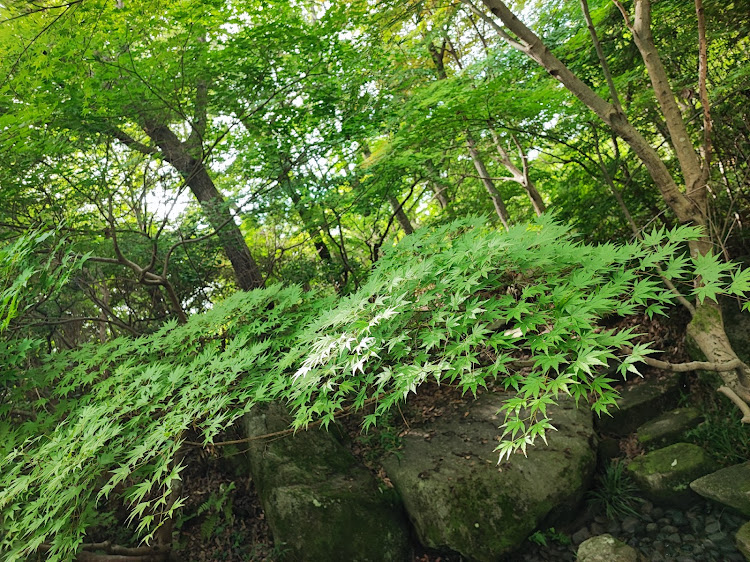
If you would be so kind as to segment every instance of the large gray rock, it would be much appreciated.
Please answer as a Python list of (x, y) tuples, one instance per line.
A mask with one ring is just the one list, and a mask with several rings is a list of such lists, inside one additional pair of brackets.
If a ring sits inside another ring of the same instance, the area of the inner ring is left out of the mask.
[(732, 508), (746, 516), (750, 516), (750, 461), (719, 470), (694, 481), (689, 485), (695, 492), (707, 498)]
[[(373, 476), (329, 433), (319, 430), (311, 430), (276, 439), (251, 441), (248, 453), (254, 481), (276, 544), (284, 553), (285, 559), (297, 562), (328, 562), (335, 560), (383, 562), (390, 561), (399, 562), (409, 558), (408, 526), (396, 494), (379, 488)], [(277, 432), (289, 428), (290, 420), (281, 406), (255, 407), (243, 420), (246, 434), (250, 437)]]
[(614, 405), (608, 407), (607, 413), (596, 419), (597, 429), (602, 433), (618, 437), (624, 437), (635, 431), (638, 427), (669, 409), (676, 407), (680, 396), (681, 379), (679, 375), (665, 373), (660, 379), (647, 379), (637, 383), (626, 385)]
[(540, 441), (528, 450), (528, 458), (518, 453), (498, 466), (498, 453), (492, 452), (501, 432), (498, 428), (502, 421), (497, 412), (502, 403), (503, 394), (484, 394), (456, 414), (444, 416), (411, 431), (404, 438), (402, 451), (384, 460), (384, 467), (401, 496), (421, 542), (428, 547), (454, 550), (471, 560), (492, 561), (513, 550), (548, 516), (574, 509), (588, 485), (595, 465), (595, 441), (590, 410), (576, 410), (573, 401), (567, 401), (561, 406), (548, 408), (552, 421), (558, 431), (548, 433), (549, 447)]
[(637, 440), (647, 449), (651, 449), (668, 446), (679, 441), (686, 431), (695, 427), (702, 421), (703, 417), (698, 409), (690, 407), (671, 410), (644, 424), (637, 429)]
[(608, 534), (604, 534), (587, 539), (579, 547), (577, 553), (577, 562), (639, 562), (643, 559), (639, 553), (632, 547), (614, 538)]
[(701, 447), (687, 443), (678, 443), (667, 447), (656, 450), (632, 460), (627, 467), (628, 472), (647, 498), (655, 502), (675, 505), (686, 507), (698, 498), (689, 488), (689, 484), (694, 480), (717, 469), (717, 465)]

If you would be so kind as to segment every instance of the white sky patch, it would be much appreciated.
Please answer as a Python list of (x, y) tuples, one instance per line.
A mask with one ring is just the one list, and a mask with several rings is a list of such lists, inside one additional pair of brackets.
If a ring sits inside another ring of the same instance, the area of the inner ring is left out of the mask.
[(146, 194), (146, 210), (151, 213), (160, 220), (166, 219), (174, 222), (186, 209), (189, 204), (194, 200), (192, 194), (188, 188), (184, 188), (179, 194), (173, 190), (164, 187), (155, 189)]

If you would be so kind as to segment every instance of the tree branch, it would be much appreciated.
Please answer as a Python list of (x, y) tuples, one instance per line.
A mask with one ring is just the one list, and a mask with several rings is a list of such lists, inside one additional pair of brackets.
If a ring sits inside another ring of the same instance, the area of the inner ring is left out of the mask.
[(721, 393), (728, 397), (743, 414), (742, 423), (750, 424), (750, 406), (737, 395), (732, 389), (727, 386), (721, 385), (717, 390), (717, 392)]
[[(716, 372), (726, 372), (735, 370), (744, 364), (740, 359), (735, 359), (725, 362), (694, 361), (681, 363), (672, 363), (663, 361), (646, 356), (640, 360), (648, 365), (665, 371), (676, 372), (689, 372), (701, 370)], [(634, 351), (626, 346), (622, 346), (623, 351), (629, 355)]]
[(117, 127), (112, 127), (109, 131), (113, 137), (128, 147), (145, 155), (155, 155), (160, 153), (159, 148), (152, 147), (138, 141)]

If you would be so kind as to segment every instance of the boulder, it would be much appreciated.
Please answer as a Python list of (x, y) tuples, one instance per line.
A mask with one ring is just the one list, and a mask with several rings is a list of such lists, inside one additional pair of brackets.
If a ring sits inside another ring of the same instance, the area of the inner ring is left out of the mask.
[(553, 425), (559, 430), (548, 433), (549, 447), (540, 441), (528, 450), (528, 457), (516, 453), (507, 461), (498, 464), (498, 453), (492, 452), (502, 432), (497, 428), (503, 421), (497, 412), (507, 395), (487, 392), (454, 414), (447, 414), (410, 431), (404, 438), (401, 454), (388, 456), (383, 463), (389, 477), (400, 494), (420, 541), (427, 547), (454, 550), (470, 560), (495, 561), (503, 554), (515, 549), (545, 520), (552, 523), (555, 515), (571, 515), (588, 486), (595, 464), (595, 441), (590, 410), (577, 410), (572, 400), (548, 409)]
[(699, 410), (692, 407), (671, 410), (644, 424), (637, 429), (637, 439), (647, 450), (667, 446), (678, 442), (685, 432), (697, 426), (703, 419)]
[(697, 499), (689, 486), (692, 481), (715, 470), (718, 466), (701, 447), (687, 443), (678, 443), (664, 448), (655, 450), (631, 461), (626, 469), (647, 498), (657, 503), (669, 504), (683, 507), (687, 507)]
[(644, 559), (634, 548), (614, 538), (609, 534), (604, 534), (587, 539), (579, 547), (577, 553), (577, 562), (640, 562)]
[(603, 415), (596, 420), (597, 429), (602, 433), (618, 437), (624, 437), (635, 431), (637, 428), (666, 410), (676, 407), (680, 396), (681, 378), (678, 374), (667, 373), (659, 378), (647, 379), (635, 384), (629, 384), (625, 386), (615, 404), (608, 407), (607, 411), (608, 415)]
[(739, 551), (745, 556), (746, 560), (750, 561), (750, 521), (741, 526), (735, 535), (735, 543)]
[[(284, 554), (285, 559), (303, 562), (328, 562), (333, 559), (352, 561), (402, 561), (408, 559), (410, 550), (407, 524), (397, 497), (392, 491), (379, 487), (374, 477), (327, 431), (310, 430), (276, 439), (251, 441), (248, 453), (253, 477), (268, 522), (276, 544)], [(291, 420), (280, 405), (253, 407), (242, 422), (248, 437), (263, 435), (288, 429)]]
[(750, 461), (719, 470), (694, 481), (689, 485), (694, 491), (704, 497), (734, 509), (746, 516), (750, 517)]

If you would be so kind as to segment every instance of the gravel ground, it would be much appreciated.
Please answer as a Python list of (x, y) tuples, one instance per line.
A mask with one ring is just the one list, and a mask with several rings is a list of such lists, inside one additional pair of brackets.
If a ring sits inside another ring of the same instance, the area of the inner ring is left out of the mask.
[(746, 520), (714, 504), (703, 501), (686, 510), (666, 509), (654, 506), (647, 501), (639, 506), (639, 517), (626, 516), (612, 522), (600, 514), (575, 526), (570, 535), (571, 545), (563, 545), (547, 537), (547, 547), (527, 541), (517, 554), (508, 557), (508, 561), (520, 562), (575, 561), (575, 551), (580, 543), (592, 536), (608, 533), (638, 550), (651, 562), (660, 562), (670, 560), (682, 562), (744, 562), (745, 558), (734, 546), (734, 534)]

